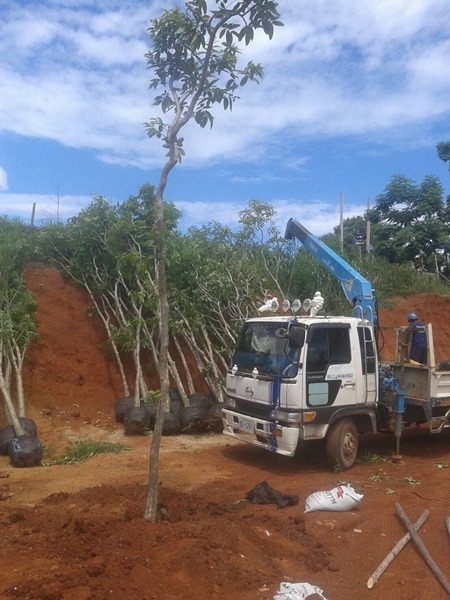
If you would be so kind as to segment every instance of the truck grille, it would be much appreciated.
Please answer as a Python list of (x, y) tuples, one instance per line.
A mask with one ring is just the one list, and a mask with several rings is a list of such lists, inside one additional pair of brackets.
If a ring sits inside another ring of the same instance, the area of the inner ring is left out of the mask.
[(272, 410), (272, 406), (265, 405), (258, 403), (250, 401), (242, 400), (237, 400), (237, 412), (245, 414), (249, 416), (266, 420), (270, 420), (270, 414)]

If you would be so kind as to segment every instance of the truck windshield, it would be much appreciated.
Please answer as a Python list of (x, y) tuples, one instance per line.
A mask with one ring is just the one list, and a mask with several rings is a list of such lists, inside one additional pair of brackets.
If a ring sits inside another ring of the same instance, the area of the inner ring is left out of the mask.
[(234, 353), (232, 365), (237, 365), (239, 371), (251, 373), (256, 367), (260, 375), (280, 375), (284, 377), (295, 377), (297, 373), (300, 349), (296, 348), (290, 348), (288, 340), (274, 333), (280, 328), (280, 322), (247, 322), (240, 333)]

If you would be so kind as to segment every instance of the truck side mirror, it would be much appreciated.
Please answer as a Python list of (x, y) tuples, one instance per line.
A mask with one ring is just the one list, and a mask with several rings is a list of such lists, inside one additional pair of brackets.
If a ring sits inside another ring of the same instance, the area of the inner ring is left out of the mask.
[(290, 348), (294, 348), (299, 349), (303, 347), (305, 340), (305, 328), (291, 325), (288, 331), (288, 335), (287, 336)]

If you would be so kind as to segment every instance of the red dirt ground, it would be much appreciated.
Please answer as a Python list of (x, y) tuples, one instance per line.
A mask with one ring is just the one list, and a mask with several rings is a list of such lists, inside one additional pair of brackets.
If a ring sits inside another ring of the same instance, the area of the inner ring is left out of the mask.
[[(421, 538), (444, 575), (450, 580), (450, 540), (444, 524), (450, 513), (450, 430), (432, 436), (425, 430), (407, 430), (402, 439), (402, 465), (388, 461), (395, 447), (391, 434), (363, 437), (359, 456), (380, 460), (362, 460), (343, 475), (329, 472), (322, 447), (309, 448), (290, 460), (231, 440), (219, 435), (163, 437), (160, 470), (160, 503), (165, 507), (164, 520), (152, 525), (143, 519), (145, 503), (150, 437), (125, 436), (113, 416), (114, 401), (122, 393), (111, 362), (101, 353), (102, 329), (85, 314), (86, 296), (63, 280), (56, 271), (35, 266), (27, 270), (26, 279), (37, 299), (40, 338), (31, 350), (25, 376), (29, 416), (36, 421), (47, 461), (74, 441), (90, 439), (122, 442), (131, 448), (118, 454), (102, 454), (79, 464), (18, 469), (11, 468), (7, 457), (0, 456), (0, 541), (0, 599), (59, 600), (272, 600), (280, 581), (308, 582), (322, 588), (327, 600), (423, 600), (447, 598), (447, 594), (410, 541), (371, 591), (366, 588), (368, 578), (405, 531), (393, 507), (397, 501), (413, 522), (428, 508), (430, 516), (420, 531)], [(415, 310), (423, 320), (433, 323), (437, 359), (450, 358), (450, 325), (448, 319), (450, 299), (436, 296), (399, 297), (395, 310), (380, 310), (380, 321), (385, 328), (404, 324), (405, 314)], [(347, 512), (316, 512), (303, 514), (304, 499), (312, 492), (330, 489), (344, 479), (365, 497), (355, 510)], [(299, 504), (285, 508), (239, 502), (251, 488), (263, 480), (280, 492), (299, 495)]]

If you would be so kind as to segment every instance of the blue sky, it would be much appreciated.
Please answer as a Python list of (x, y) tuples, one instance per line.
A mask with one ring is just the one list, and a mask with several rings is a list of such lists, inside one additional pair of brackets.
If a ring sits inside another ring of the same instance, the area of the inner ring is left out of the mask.
[[(427, 175), (435, 175), (450, 193), (450, 173), (446, 164), (437, 158), (436, 142), (450, 140), (450, 3), (446, 0), (338, 0), (281, 0), (279, 7), (285, 26), (277, 30), (272, 41), (257, 35), (255, 43), (243, 50), (243, 59), (262, 63), (266, 72), (262, 84), (243, 87), (232, 113), (216, 107), (214, 128), (203, 130), (191, 123), (184, 131), (186, 158), (171, 174), (165, 196), (182, 211), (181, 229), (214, 221), (236, 227), (239, 213), (252, 198), (273, 204), (281, 231), (292, 216), (320, 236), (339, 224), (339, 196), (343, 194), (345, 218), (364, 213), (368, 197), (373, 203), (395, 173), (419, 182)], [(146, 182), (156, 185), (165, 156), (158, 141), (148, 139), (142, 123), (159, 114), (148, 86), (151, 76), (143, 56), (148, 48), (146, 32), (150, 19), (179, 3), (159, 0), (1, 0), (0, 23), (0, 215), (30, 220), (32, 205), (36, 202), (36, 224), (74, 216), (98, 194), (119, 202), (134, 194)]]

